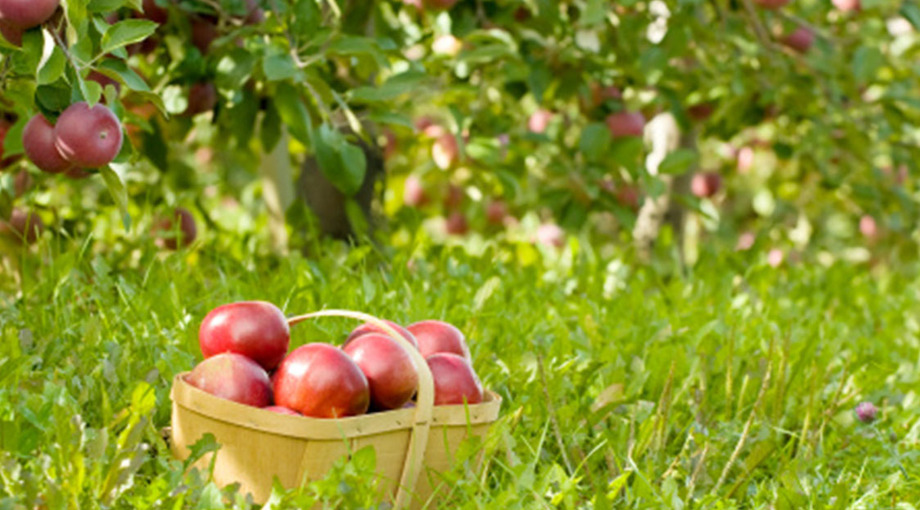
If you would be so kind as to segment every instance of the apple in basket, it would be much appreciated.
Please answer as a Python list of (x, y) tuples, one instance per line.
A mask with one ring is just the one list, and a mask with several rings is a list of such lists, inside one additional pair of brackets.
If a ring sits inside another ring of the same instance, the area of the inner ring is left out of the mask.
[(470, 353), (463, 334), (458, 328), (446, 322), (435, 320), (426, 320), (409, 325), (407, 329), (416, 339), (420, 353), (426, 358), (436, 353), (454, 353), (470, 361)]
[(303, 416), (298, 412), (293, 410), (282, 406), (269, 406), (262, 409), (280, 414), (295, 416)]
[(269, 371), (277, 367), (288, 351), (290, 338), (290, 329), (284, 314), (273, 304), (262, 301), (243, 301), (220, 306), (212, 310), (204, 319), (199, 330), (199, 345), (205, 358), (226, 352), (233, 352), (248, 357)]
[(311, 343), (299, 347), (293, 351), (281, 362), (274, 377), (274, 391), (276, 404), (294, 410), (306, 416), (321, 418), (339, 418), (364, 414), (368, 409), (370, 402), (370, 392), (367, 379), (358, 366), (343, 350), (333, 345), (321, 343)]
[[(343, 348), (356, 338), (369, 333), (378, 333), (386, 335), (390, 335), (383, 328), (372, 323), (365, 323), (352, 331), (347, 338), (343, 345)], [(382, 320), (399, 333), (411, 344), (418, 347), (415, 337), (405, 328), (389, 320)]]
[(242, 404), (258, 407), (266, 407), (272, 403), (272, 391), (268, 374), (261, 366), (245, 356), (233, 353), (223, 353), (208, 358), (201, 362), (186, 376), (186, 381), (191, 385), (210, 394)]
[(343, 349), (357, 364), (368, 380), (371, 399), (371, 407), (375, 410), (386, 410), (400, 408), (408, 402), (416, 392), (418, 385), (418, 369), (406, 349), (390, 336), (377, 333), (368, 333), (355, 338), (346, 344)]
[(482, 403), (483, 397), (483, 387), (471, 365), (464, 357), (451, 353), (438, 353), (426, 358), (429, 367), (433, 377), (435, 393), (434, 405), (461, 405), (465, 403), (470, 405)]

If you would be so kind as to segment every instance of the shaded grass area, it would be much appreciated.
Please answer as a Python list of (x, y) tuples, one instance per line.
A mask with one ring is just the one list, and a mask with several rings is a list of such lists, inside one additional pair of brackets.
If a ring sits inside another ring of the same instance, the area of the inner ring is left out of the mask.
[[(583, 253), (529, 257), (496, 246), (475, 257), (458, 248), (389, 252), (328, 246), (319, 257), (252, 258), (244, 262), (205, 250), (166, 257), (147, 252), (128, 262), (87, 255), (77, 249), (57, 254), (49, 265), (23, 259), (23, 292), (1, 294), (0, 325), (0, 508), (49, 508), (248, 507), (242, 497), (207, 483), (207, 473), (183, 474), (183, 466), (170, 458), (159, 431), (169, 424), (169, 385), (173, 374), (190, 369), (198, 359), (197, 326), (207, 312), (219, 304), (242, 299), (269, 299), (290, 315), (332, 307), (361, 310), (403, 323), (434, 317), (450, 321), (467, 333), (476, 367), (486, 386), (504, 396), (502, 417), (486, 442), (483, 468), (460, 462), (452, 474), (450, 508), (814, 508), (887, 507), (920, 500), (918, 449), (920, 293), (915, 273), (846, 265), (773, 268), (733, 253), (730, 257), (704, 256), (694, 270), (642, 269)], [(359, 456), (299, 493), (279, 494), (279, 506), (301, 507), (316, 501), (341, 508), (373, 506), (372, 457)], [(354, 323), (331, 320), (295, 327), (292, 342), (342, 341)], [(852, 409), (866, 399), (881, 408), (876, 423), (859, 423)]]

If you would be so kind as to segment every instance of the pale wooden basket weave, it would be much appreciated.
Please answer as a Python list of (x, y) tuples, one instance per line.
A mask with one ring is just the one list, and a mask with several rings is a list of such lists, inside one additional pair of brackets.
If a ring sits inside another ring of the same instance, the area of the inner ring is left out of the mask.
[[(301, 486), (304, 482), (322, 477), (338, 459), (370, 444), (376, 451), (378, 477), (384, 499), (392, 502), (396, 508), (434, 507), (440, 495), (449, 488), (442, 486), (437, 473), (448, 470), (452, 466), (454, 450), (469, 436), (484, 436), (498, 416), (502, 398), (489, 391), (481, 404), (433, 407), (434, 390), (431, 372), (421, 354), (385, 323), (372, 316), (356, 312), (329, 310), (289, 319), (291, 325), (304, 320), (327, 316), (348, 317), (373, 323), (386, 330), (406, 347), (419, 369), (419, 386), (415, 408), (395, 410), (339, 419), (325, 419), (283, 415), (248, 406), (213, 396), (190, 385), (185, 380), (185, 373), (176, 375), (172, 389), (172, 452), (178, 459), (186, 459), (190, 453), (189, 447), (207, 433), (211, 433), (222, 447), (216, 453), (213, 476), (219, 486), (239, 483), (242, 492), (251, 494), (256, 502), (263, 503), (269, 498), (275, 477), (285, 489)], [(207, 469), (212, 459), (208, 454), (195, 465)]]

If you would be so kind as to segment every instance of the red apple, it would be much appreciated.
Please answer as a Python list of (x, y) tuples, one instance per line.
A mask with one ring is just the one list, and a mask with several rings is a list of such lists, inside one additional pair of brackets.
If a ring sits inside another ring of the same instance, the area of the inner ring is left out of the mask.
[(624, 111), (611, 114), (606, 119), (606, 123), (611, 134), (614, 138), (625, 137), (642, 137), (645, 124), (645, 118), (641, 112), (628, 112)]
[(356, 363), (342, 350), (332, 345), (320, 343), (311, 343), (297, 348), (286, 357), (279, 367), (274, 382), (274, 388), (276, 403), (299, 412), (306, 416), (322, 418), (339, 418), (363, 414), (368, 411), (370, 400), (370, 392), (367, 379)]
[(49, 19), (57, 9), (59, 5), (59, 0), (0, 0), (0, 18), (6, 21), (12, 25), (21, 29), (28, 29), (40, 25)]
[(832, 0), (833, 5), (839, 10), (845, 12), (853, 12), (861, 10), (861, 4), (860, 0)]
[(411, 207), (419, 207), (427, 204), (430, 200), (419, 177), (411, 174), (405, 181), (403, 194), (404, 204)]
[(24, 242), (30, 244), (36, 241), (44, 230), (44, 224), (39, 215), (16, 208), (12, 210), (10, 218), (6, 221), (0, 220), (0, 234), (11, 237), (20, 242)]
[(443, 201), (443, 207), (449, 211), (454, 211), (461, 208), (465, 199), (465, 193), (462, 187), (452, 184), (448, 185), (446, 194)]
[(55, 144), (54, 126), (40, 113), (32, 117), (24, 128), (22, 135), (22, 141), (25, 154), (38, 168), (45, 172), (52, 173), (59, 173), (66, 172), (74, 168), (74, 164), (66, 160), (60, 153)]
[(303, 416), (299, 413), (291, 409), (281, 406), (274, 405), (276, 406), (270, 406), (262, 408), (267, 411), (274, 412), (279, 414), (295, 416)]
[(218, 99), (217, 90), (213, 83), (207, 82), (201, 82), (190, 85), (188, 97), (188, 106), (182, 115), (192, 116), (211, 111), (217, 105)]
[(781, 42), (788, 47), (800, 53), (806, 53), (810, 49), (814, 42), (814, 33), (809, 29), (805, 27), (799, 27), (784, 37)]
[(453, 353), (470, 360), (470, 353), (463, 333), (453, 325), (439, 320), (424, 320), (410, 325), (406, 328), (415, 336), (422, 357), (426, 357), (439, 353)]
[(212, 395), (239, 403), (256, 407), (266, 407), (272, 403), (272, 390), (267, 372), (250, 358), (234, 353), (224, 353), (206, 359), (197, 365), (185, 378), (188, 383)]
[[(170, 250), (177, 250), (180, 246), (186, 247), (192, 244), (195, 240), (197, 236), (197, 226), (193, 215), (186, 209), (182, 207), (177, 207), (173, 212), (173, 218), (163, 217), (155, 223), (153, 230), (159, 234), (167, 234), (158, 237), (157, 244)], [(178, 231), (176, 230), (177, 226), (178, 221)]]
[[(365, 323), (352, 331), (347, 338), (343, 345), (343, 348), (349, 344), (353, 340), (361, 336), (372, 333), (388, 335), (390, 334), (382, 328), (373, 323)], [(405, 339), (412, 345), (417, 348), (417, 342), (413, 335), (405, 328), (389, 320), (384, 320), (384, 322), (397, 331)]]
[(466, 235), (469, 231), (469, 225), (466, 217), (464, 213), (459, 211), (457, 211), (450, 214), (446, 221), (446, 232), (451, 235), (461, 236)]
[(248, 25), (253, 25), (261, 23), (264, 19), (264, 11), (258, 4), (257, 0), (246, 0), (247, 10), (248, 14), (243, 20), (244, 23)]
[(399, 141), (396, 135), (390, 129), (385, 129), (383, 134), (385, 141), (383, 148), (384, 161), (388, 161), (398, 154), (399, 150)]
[(691, 191), (697, 198), (708, 198), (713, 196), (720, 190), (722, 183), (721, 175), (716, 172), (707, 172), (703, 173), (698, 173), (694, 175), (691, 181)]
[(622, 184), (615, 187), (614, 194), (617, 201), (621, 206), (634, 210), (638, 210), (640, 201), (640, 193), (638, 187), (634, 185)]
[(191, 26), (191, 42), (202, 54), (206, 54), (213, 41), (219, 37), (219, 33), (216, 24), (216, 20), (210, 17), (196, 16), (192, 19)]
[(876, 220), (872, 216), (868, 215), (865, 215), (860, 218), (859, 229), (863, 236), (870, 240), (875, 240), (878, 236), (878, 228)]
[(545, 132), (554, 115), (551, 111), (541, 108), (534, 112), (530, 117), (528, 121), (528, 130), (534, 133), (541, 134)]
[(212, 310), (204, 319), (199, 330), (199, 343), (204, 357), (208, 358), (226, 352), (233, 352), (249, 357), (267, 370), (277, 367), (287, 353), (290, 339), (290, 330), (284, 314), (273, 304), (262, 301), (244, 301), (222, 305)]
[(344, 352), (350, 356), (359, 367), (367, 379), (370, 391), (371, 405), (373, 409), (382, 410), (396, 409), (401, 407), (411, 399), (418, 387), (418, 370), (409, 353), (391, 337), (377, 333), (369, 333), (354, 339), (344, 347)]
[(28, 191), (33, 186), (33, 179), (26, 170), (21, 170), (16, 175), (14, 179), (14, 193), (16, 198), (20, 197)]
[(436, 122), (431, 116), (423, 115), (416, 119), (414, 123), (416, 130), (420, 132), (424, 132), (430, 127), (436, 124)]
[(489, 202), (486, 206), (486, 216), (488, 223), (495, 225), (502, 225), (508, 213), (507, 207), (504, 201), (500, 200), (495, 200)]
[(788, 4), (791, 0), (754, 0), (756, 4), (763, 8), (771, 10), (775, 10), (780, 8)]
[(21, 46), (24, 30), (5, 19), (0, 18), (0, 34), (10, 43), (15, 46)]
[(73, 104), (63, 112), (54, 128), (55, 145), (62, 156), (76, 166), (94, 168), (109, 164), (118, 154), (122, 146), (123, 139), (121, 123), (112, 111), (104, 105), (98, 104), (91, 107), (84, 101)]
[(142, 4), (143, 12), (143, 17), (151, 21), (161, 24), (167, 23), (169, 11), (165, 8), (159, 6), (155, 0), (143, 0)]
[(445, 170), (449, 168), (458, 160), (459, 154), (459, 148), (456, 139), (452, 133), (444, 133), (437, 138), (432, 146), (431, 152), (433, 160), (438, 168)]
[(431, 371), (433, 378), (435, 392), (434, 405), (461, 405), (465, 403), (471, 405), (481, 403), (483, 399), (483, 388), (481, 382), (468, 361), (462, 357), (452, 353), (441, 353), (428, 356), (426, 360)]
[(563, 229), (554, 223), (547, 223), (539, 226), (536, 233), (536, 239), (539, 244), (555, 248), (562, 248), (565, 244), (566, 235)]
[(753, 167), (755, 156), (753, 148), (745, 146), (738, 151), (736, 159), (738, 172), (745, 175)]
[(460, 53), (463, 47), (463, 43), (453, 35), (449, 34), (438, 36), (432, 43), (432, 52), (436, 54), (450, 56), (455, 56)]
[(782, 250), (777, 248), (773, 248), (768, 252), (767, 257), (767, 261), (770, 266), (775, 268), (781, 265), (785, 259), (785, 255)]
[(711, 116), (714, 111), (714, 105), (710, 102), (704, 102), (690, 106), (687, 110), (688, 115), (694, 120), (700, 122), (707, 120)]

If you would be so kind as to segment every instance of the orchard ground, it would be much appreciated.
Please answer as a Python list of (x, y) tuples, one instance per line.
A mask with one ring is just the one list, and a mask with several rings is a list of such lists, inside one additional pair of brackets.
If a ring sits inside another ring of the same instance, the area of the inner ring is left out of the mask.
[[(197, 325), (214, 306), (242, 299), (264, 299), (277, 304), (289, 315), (330, 307), (362, 310), (405, 324), (432, 316), (456, 323), (468, 336), (472, 357), (485, 386), (504, 397), (501, 417), (485, 442), (482, 468), (461, 462), (449, 476), (453, 490), (444, 508), (909, 508), (920, 499), (920, 399), (918, 393), (920, 342), (920, 276), (915, 265), (823, 264), (809, 256), (772, 267), (764, 250), (702, 252), (696, 266), (680, 270), (674, 260), (642, 268), (627, 258), (605, 257), (573, 242), (559, 252), (542, 248), (524, 257), (525, 248), (491, 243), (474, 255), (461, 247), (416, 245), (402, 250), (318, 243), (315, 256), (269, 257), (200, 244), (169, 255), (148, 247), (129, 257), (93, 254), (78, 245), (46, 237), (20, 257), (21, 290), (0, 293), (0, 505), (4, 508), (250, 508), (238, 494), (209, 485), (206, 473), (183, 474), (183, 466), (170, 457), (160, 431), (169, 424), (171, 377), (197, 363)], [(375, 458), (366, 451), (301, 491), (278, 495), (279, 507), (306, 507), (316, 499), (331, 508), (371, 508), (377, 506), (369, 474)], [(310, 341), (342, 342), (355, 323), (330, 320), (294, 327), (291, 348)]]

